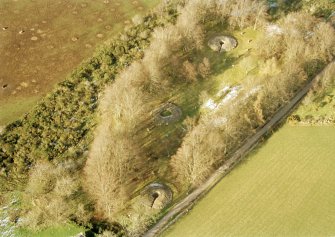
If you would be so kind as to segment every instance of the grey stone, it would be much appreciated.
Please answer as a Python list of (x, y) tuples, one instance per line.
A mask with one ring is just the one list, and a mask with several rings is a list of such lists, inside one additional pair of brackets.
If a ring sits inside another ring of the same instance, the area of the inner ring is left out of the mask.
[(220, 52), (226, 52), (230, 51), (235, 48), (236, 48), (238, 44), (237, 40), (233, 37), (229, 36), (217, 36), (209, 40), (208, 45), (213, 51)]

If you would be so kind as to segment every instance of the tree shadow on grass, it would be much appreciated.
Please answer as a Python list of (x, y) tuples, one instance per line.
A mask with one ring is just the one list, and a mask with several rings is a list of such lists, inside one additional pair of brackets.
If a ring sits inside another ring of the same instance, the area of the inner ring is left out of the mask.
[(117, 236), (125, 236), (125, 231), (123, 227), (119, 223), (113, 222), (115, 223), (110, 223), (106, 221), (102, 220), (93, 220), (90, 222), (91, 228), (86, 231), (84, 236), (87, 237), (94, 237), (98, 235), (96, 234), (101, 234), (105, 231), (109, 231)]
[(250, 160), (250, 158), (258, 155), (262, 148), (263, 148), (268, 144), (269, 140), (272, 136), (286, 125), (287, 125), (287, 118), (286, 118), (276, 125), (271, 129), (264, 135), (262, 137), (257, 143), (253, 149), (248, 152), (245, 156), (233, 169), (235, 169), (242, 166), (247, 165)]

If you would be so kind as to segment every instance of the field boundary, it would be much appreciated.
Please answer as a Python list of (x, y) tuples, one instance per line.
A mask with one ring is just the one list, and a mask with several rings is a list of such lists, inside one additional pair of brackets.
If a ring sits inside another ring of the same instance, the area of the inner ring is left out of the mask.
[(174, 205), (166, 215), (165, 215), (144, 234), (143, 237), (152, 237), (157, 236), (160, 234), (185, 214), (203, 197), (235, 167), (258, 143), (273, 127), (281, 123), (290, 113), (297, 106), (319, 78), (323, 76), (324, 71), (330, 66), (335, 63), (335, 61), (332, 61), (315, 77), (306, 84), (286, 105), (282, 106), (272, 118), (251, 137), (235, 152), (229, 160), (228, 160), (209, 177), (205, 183), (200, 186), (178, 203)]

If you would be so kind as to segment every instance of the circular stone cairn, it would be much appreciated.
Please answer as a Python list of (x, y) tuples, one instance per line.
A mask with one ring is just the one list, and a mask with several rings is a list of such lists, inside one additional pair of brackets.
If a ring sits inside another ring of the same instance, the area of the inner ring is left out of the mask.
[(220, 52), (227, 52), (237, 47), (238, 42), (237, 41), (234, 37), (228, 36), (217, 36), (209, 40), (208, 45), (213, 51)]
[(147, 186), (144, 189), (141, 194), (143, 198), (143, 204), (153, 209), (162, 209), (168, 205), (172, 200), (173, 195), (171, 190), (167, 185), (160, 183), (152, 183)]
[(182, 115), (182, 110), (176, 105), (170, 102), (166, 104), (159, 109), (157, 115), (157, 122), (160, 124), (168, 124), (173, 123), (179, 121)]
[(74, 42), (76, 42), (79, 38), (75, 36), (74, 36), (70, 39)]

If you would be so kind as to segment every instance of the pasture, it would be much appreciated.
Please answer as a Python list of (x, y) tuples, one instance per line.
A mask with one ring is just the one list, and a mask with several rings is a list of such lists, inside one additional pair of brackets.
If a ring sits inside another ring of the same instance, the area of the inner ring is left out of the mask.
[(132, 16), (136, 14), (143, 14), (150, 8), (155, 6), (160, 0), (117, 1), (113, 0), (90, 1), (80, 0), (63, 0), (59, 1), (45, 0), (27, 1), (5, 0), (0, 2), (0, 120), (0, 127), (13, 121), (26, 112), (28, 112), (38, 99), (51, 90), (56, 83), (61, 81), (84, 59), (90, 57), (97, 45), (112, 37), (126, 26), (130, 24)]
[(163, 236), (167, 237), (188, 236), (326, 236), (335, 235), (335, 228), (334, 224), (335, 218), (335, 194), (334, 151), (335, 127), (294, 127), (286, 125), (277, 132), (264, 144), (250, 155), (199, 202), (191, 211), (168, 230)]

